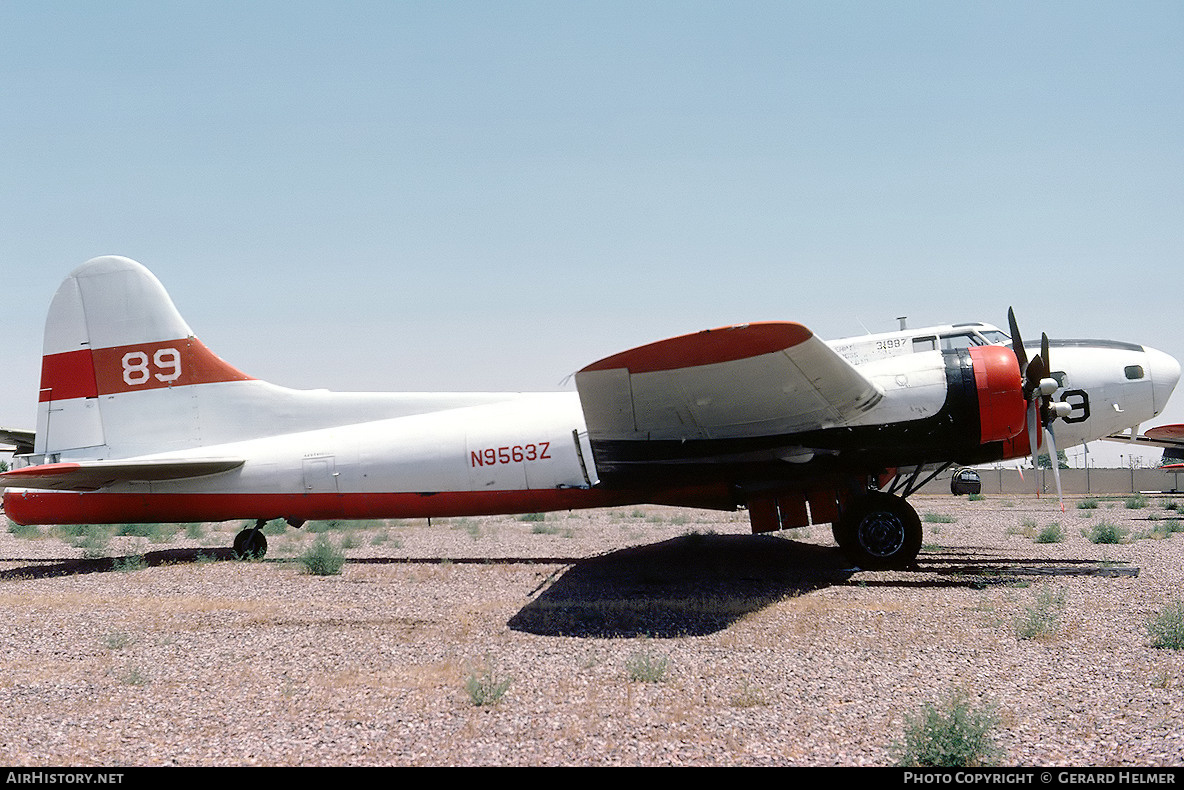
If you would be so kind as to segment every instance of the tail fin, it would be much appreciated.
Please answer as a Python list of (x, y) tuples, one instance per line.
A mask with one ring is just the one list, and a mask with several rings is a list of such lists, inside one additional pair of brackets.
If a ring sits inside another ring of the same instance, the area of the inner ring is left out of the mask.
[(108, 256), (94, 259), (73, 270), (60, 287), (51, 304), (45, 330), (35, 452), (51, 462), (81, 455), (90, 458), (115, 458), (201, 445), (198, 403), (191, 385), (245, 381), (252, 379), (217, 357), (196, 339), (158, 279), (139, 263), (123, 257)]
[(137, 261), (111, 256), (93, 259), (74, 270), (62, 284), (52, 302), (46, 323), (38, 420), (32, 464), (64, 461), (122, 460), (138, 456), (230, 444), (241, 441), (505, 400), (505, 393), (344, 393), (321, 390), (293, 390), (252, 378), (220, 359), (197, 339), (156, 277)]

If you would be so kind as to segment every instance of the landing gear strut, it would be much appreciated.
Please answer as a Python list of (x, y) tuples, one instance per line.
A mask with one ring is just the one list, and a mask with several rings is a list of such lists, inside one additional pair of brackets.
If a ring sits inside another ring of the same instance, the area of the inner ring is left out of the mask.
[(856, 565), (865, 569), (902, 569), (912, 565), (921, 547), (922, 529), (919, 517), (910, 504), (901, 497), (877, 491), (870, 492), (852, 501), (833, 528), (835, 538), (840, 547)]
[(254, 559), (262, 559), (267, 550), (267, 541), (262, 531), (263, 526), (268, 522), (264, 519), (258, 520), (254, 527), (245, 529), (238, 533), (235, 538), (233, 548), (236, 558), (245, 560)]

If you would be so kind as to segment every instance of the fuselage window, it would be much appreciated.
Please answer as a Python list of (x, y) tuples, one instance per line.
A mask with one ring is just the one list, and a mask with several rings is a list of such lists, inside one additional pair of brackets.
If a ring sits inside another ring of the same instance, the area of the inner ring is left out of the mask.
[(1131, 365), (1125, 367), (1124, 371), (1125, 375), (1128, 380), (1138, 380), (1144, 378), (1144, 371), (1141, 365)]
[(931, 336), (927, 337), (919, 337), (913, 339), (913, 352), (918, 353), (937, 350), (937, 341), (936, 337)]

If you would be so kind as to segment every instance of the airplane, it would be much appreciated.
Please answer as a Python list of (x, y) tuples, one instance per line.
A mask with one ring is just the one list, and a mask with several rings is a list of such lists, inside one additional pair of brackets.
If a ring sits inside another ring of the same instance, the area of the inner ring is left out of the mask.
[(1138, 447), (1162, 448), (1161, 469), (1178, 470), (1184, 469), (1184, 424), (1172, 424), (1150, 428), (1143, 434), (1138, 434), (1137, 430), (1113, 434), (1103, 438), (1109, 441), (1131, 444)]
[(1131, 429), (1161, 413), (1181, 374), (1176, 359), (1146, 346), (1108, 341), (1048, 341), (1025, 346), (1010, 310), (1008, 333), (986, 323), (929, 327), (825, 342), (798, 322), (765, 322), (721, 327), (649, 343), (593, 362), (575, 373), (575, 392), (509, 393), (343, 393), (285, 388), (251, 377), (218, 357), (196, 337), (155, 275), (129, 258), (105, 255), (71, 271), (52, 300), (46, 324), (36, 430), (0, 433), (18, 449), (13, 468), (0, 475), (5, 516), (18, 524), (136, 523), (253, 520), (233, 541), (238, 555), (260, 557), (267, 551), (262, 526), (279, 518), (298, 528), (309, 520), (470, 516), (651, 504), (747, 511), (754, 534), (829, 522), (837, 545), (856, 566), (867, 569), (908, 568), (921, 550), (921, 520), (906, 498), (946, 468), (1024, 457), (1054, 439), (1064, 447)]

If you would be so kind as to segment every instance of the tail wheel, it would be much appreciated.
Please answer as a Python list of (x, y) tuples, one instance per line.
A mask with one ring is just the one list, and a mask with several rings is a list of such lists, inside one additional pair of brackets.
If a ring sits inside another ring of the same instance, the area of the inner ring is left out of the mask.
[(864, 569), (902, 569), (912, 565), (920, 550), (922, 535), (921, 522), (915, 510), (903, 498), (879, 492), (870, 492), (851, 504), (834, 528), (836, 542), (855, 564)]
[(237, 558), (251, 560), (262, 559), (267, 550), (267, 541), (260, 527), (243, 529), (235, 536), (233, 547), (234, 553)]

